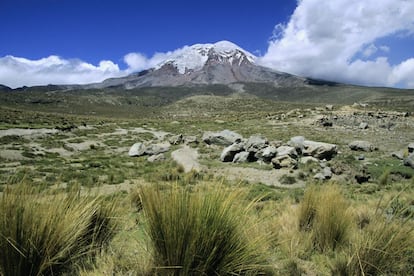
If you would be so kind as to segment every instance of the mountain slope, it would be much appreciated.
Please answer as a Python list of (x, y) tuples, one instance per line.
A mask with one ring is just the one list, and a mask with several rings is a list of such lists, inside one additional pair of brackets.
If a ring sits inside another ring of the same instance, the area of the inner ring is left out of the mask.
[(196, 44), (192, 46), (187, 46), (180, 50), (173, 53), (170, 57), (151, 69), (125, 77), (108, 79), (101, 83), (88, 85), (88, 88), (102, 88), (118, 86), (122, 86), (126, 89), (132, 89), (142, 87), (167, 86), (183, 86), (215, 84), (248, 83), (270, 83), (277, 87), (291, 87), (304, 86), (306, 83), (306, 79), (294, 76), (286, 73), (282, 73), (256, 64), (257, 57), (228, 41), (221, 41), (214, 44)]

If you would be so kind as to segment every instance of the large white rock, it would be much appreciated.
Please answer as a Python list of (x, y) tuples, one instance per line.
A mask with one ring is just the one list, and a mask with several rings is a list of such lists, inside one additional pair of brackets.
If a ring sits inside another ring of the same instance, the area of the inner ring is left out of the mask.
[(142, 143), (136, 143), (132, 145), (128, 153), (128, 155), (132, 157), (136, 157), (144, 155), (145, 153), (146, 148), (144, 144)]
[(322, 142), (318, 142), (307, 140), (306, 139), (303, 143), (303, 152), (302, 150), (303, 155), (308, 156), (312, 156), (321, 160), (324, 159), (330, 160), (333, 156), (337, 154), (337, 146), (334, 144), (326, 143)]

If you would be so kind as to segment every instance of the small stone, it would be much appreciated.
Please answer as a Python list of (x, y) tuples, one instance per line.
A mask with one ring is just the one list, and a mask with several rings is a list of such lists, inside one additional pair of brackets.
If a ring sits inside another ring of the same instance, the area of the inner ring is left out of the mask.
[(414, 153), (414, 141), (412, 144), (411, 142), (408, 146), (408, 152), (410, 153)]
[(358, 151), (362, 151), (369, 152), (373, 151), (377, 149), (374, 145), (367, 141), (359, 140), (355, 140), (348, 144), (348, 145), (351, 150)]
[(396, 158), (400, 160), (404, 160), (404, 151), (400, 150), (401, 151), (398, 151), (391, 153), (391, 156)]

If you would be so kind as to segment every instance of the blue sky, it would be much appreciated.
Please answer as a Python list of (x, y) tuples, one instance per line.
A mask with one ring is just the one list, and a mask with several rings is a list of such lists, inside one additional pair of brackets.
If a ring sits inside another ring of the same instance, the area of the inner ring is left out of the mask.
[(259, 64), (294, 74), (358, 84), (414, 88), (414, 0), (299, 0), (271, 0), (239, 1), (229, 0), (191, 1), (73, 0), (0, 0), (1, 15), (0, 24), (0, 83), (13, 87), (54, 83), (85, 83), (99, 81), (109, 77), (123, 76), (132, 72), (141, 70), (153, 64), (154, 54), (167, 54), (186, 45), (200, 43), (212, 43), (222, 40), (228, 40), (256, 55)]

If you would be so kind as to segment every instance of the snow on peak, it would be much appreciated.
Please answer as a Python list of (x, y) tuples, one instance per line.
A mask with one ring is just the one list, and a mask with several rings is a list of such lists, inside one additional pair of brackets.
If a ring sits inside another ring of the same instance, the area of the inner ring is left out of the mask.
[(226, 61), (232, 64), (236, 59), (240, 63), (247, 59), (247, 62), (254, 63), (256, 59), (254, 55), (244, 50), (232, 42), (226, 41), (220, 41), (213, 44), (195, 44), (191, 46), (185, 46), (182, 48), (169, 53), (169, 57), (165, 60), (156, 66), (156, 70), (167, 64), (172, 64), (178, 69), (179, 73), (183, 74), (190, 70), (197, 70), (202, 68), (208, 60), (210, 54), (213, 53), (219, 57), (221, 61)]

